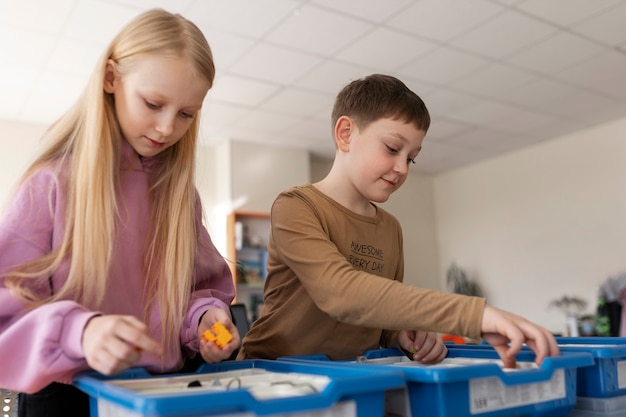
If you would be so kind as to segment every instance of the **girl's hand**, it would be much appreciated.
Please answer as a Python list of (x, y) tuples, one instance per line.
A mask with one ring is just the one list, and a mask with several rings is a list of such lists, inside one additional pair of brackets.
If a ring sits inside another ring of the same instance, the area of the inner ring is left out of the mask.
[(552, 333), (544, 328), (533, 323), (522, 317), (486, 304), (483, 314), (481, 329), (484, 340), (491, 344), (498, 353), (506, 368), (516, 368), (515, 357), (524, 343), (536, 353), (536, 362), (539, 366), (545, 357), (559, 355), (558, 345)]
[(106, 375), (116, 374), (133, 366), (140, 358), (142, 351), (158, 356), (162, 356), (162, 349), (159, 343), (153, 340), (148, 334), (147, 326), (135, 317), (123, 315), (103, 315), (96, 316), (89, 320), (83, 331), (82, 342), (83, 351), (88, 364), (92, 369)]
[[(232, 355), (233, 351), (239, 347), (241, 341), (240, 336), (236, 327), (233, 323), (229, 314), (225, 311), (219, 308), (209, 308), (204, 314), (198, 328), (198, 334), (200, 350), (200, 354), (207, 363), (213, 363), (222, 361), (227, 359)], [(218, 321), (222, 323), (224, 326), (233, 336), (232, 340), (222, 347), (218, 347), (215, 343), (206, 340), (201, 336), (206, 330), (210, 329), (212, 325)]]
[(443, 360), (447, 355), (448, 351), (440, 336), (436, 333), (416, 330), (410, 331), (401, 331), (399, 335), (399, 342), (402, 348), (407, 351), (412, 353), (412, 359), (425, 364), (437, 363)]

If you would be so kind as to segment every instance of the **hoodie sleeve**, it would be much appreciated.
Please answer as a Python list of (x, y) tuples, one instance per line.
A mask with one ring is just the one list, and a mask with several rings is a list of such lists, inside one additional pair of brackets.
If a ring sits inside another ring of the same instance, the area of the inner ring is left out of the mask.
[(196, 223), (198, 234), (197, 250), (194, 281), (195, 285), (189, 304), (188, 310), (181, 329), (181, 344), (195, 353), (199, 351), (199, 344), (197, 334), (198, 323), (202, 315), (208, 308), (213, 307), (221, 308), (230, 314), (229, 307), (235, 296), (235, 289), (230, 269), (225, 260), (215, 247), (206, 229), (202, 223), (202, 209), (199, 197), (196, 198)]
[[(6, 208), (0, 221), (0, 356), (2, 363), (0, 374), (0, 386), (27, 393), (38, 391), (53, 381), (69, 381), (74, 373), (87, 367), (81, 344), (82, 332), (87, 321), (97, 313), (91, 312), (73, 301), (53, 302), (28, 311), (25, 306), (5, 284), (5, 276), (17, 266), (50, 253), (58, 236), (63, 231), (64, 197), (55, 172), (44, 169), (35, 173), (22, 184)], [(28, 285), (33, 292), (42, 296), (50, 295), (51, 285), (46, 276), (39, 279), (30, 279)]]

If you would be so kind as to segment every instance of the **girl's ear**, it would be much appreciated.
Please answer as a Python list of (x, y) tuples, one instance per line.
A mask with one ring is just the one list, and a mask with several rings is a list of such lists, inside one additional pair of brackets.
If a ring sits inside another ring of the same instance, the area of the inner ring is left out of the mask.
[(106, 64), (104, 74), (104, 86), (103, 88), (105, 92), (111, 94), (114, 92), (117, 75), (116, 68), (116, 63), (111, 59), (109, 59)]
[(352, 119), (347, 116), (342, 116), (336, 121), (334, 136), (335, 134), (335, 140), (338, 149), (344, 152), (348, 152), (351, 138), (351, 134), (356, 127)]

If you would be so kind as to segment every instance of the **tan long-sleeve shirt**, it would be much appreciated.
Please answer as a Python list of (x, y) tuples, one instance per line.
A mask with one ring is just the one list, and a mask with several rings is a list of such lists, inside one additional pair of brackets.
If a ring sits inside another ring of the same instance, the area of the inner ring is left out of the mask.
[(456, 334), (478, 339), (485, 300), (477, 297), (469, 297), (410, 286), (402, 283), (404, 270), (402, 232), (398, 220), (378, 206), (376, 217), (363, 216), (350, 211), (310, 185), (286, 189), (274, 202), (271, 213), (271, 232), (268, 249), (268, 272), (264, 292), (264, 306), (258, 320), (254, 322), (243, 343), (239, 358), (274, 358), (294, 355), (325, 354), (333, 360), (354, 358), (369, 349), (397, 346), (397, 330), (417, 329)]

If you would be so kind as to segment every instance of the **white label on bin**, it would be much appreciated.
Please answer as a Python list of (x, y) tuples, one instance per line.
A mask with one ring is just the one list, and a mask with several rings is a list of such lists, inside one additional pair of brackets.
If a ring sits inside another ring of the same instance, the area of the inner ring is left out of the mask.
[(554, 373), (551, 379), (548, 381), (527, 384), (509, 385), (505, 385), (499, 377), (490, 377), (471, 379), (469, 382), (469, 392), (470, 410), (471, 414), (478, 414), (544, 402), (564, 398), (566, 397), (565, 375), (563, 369), (558, 369)]
[(622, 389), (626, 387), (626, 361), (622, 360), (617, 362), (618, 382), (618, 389)]
[[(351, 400), (345, 400), (337, 403), (329, 408), (318, 410), (309, 410), (287, 413), (283, 413), (266, 415), (265, 417), (357, 417), (357, 406), (355, 401)], [(141, 417), (145, 415), (137, 412), (108, 401), (100, 399), (98, 402), (98, 417)], [(229, 417), (255, 417), (258, 415), (253, 412), (245, 412), (243, 413), (231, 413), (223, 415)]]

